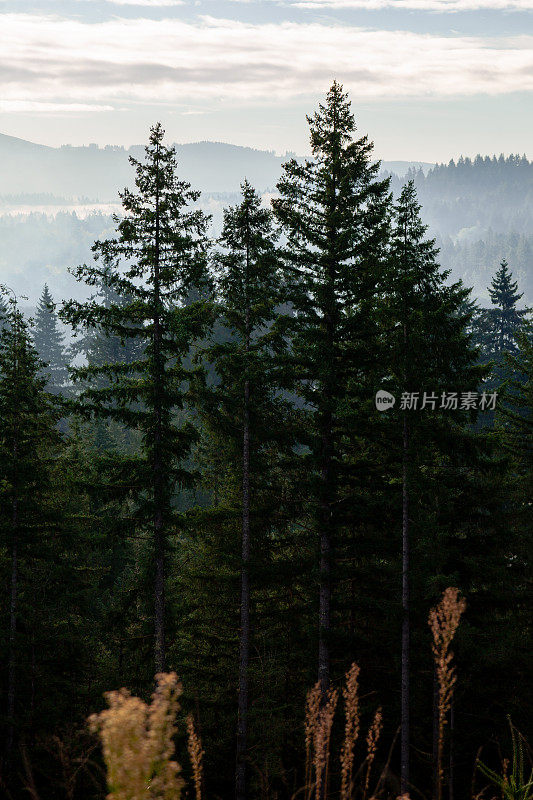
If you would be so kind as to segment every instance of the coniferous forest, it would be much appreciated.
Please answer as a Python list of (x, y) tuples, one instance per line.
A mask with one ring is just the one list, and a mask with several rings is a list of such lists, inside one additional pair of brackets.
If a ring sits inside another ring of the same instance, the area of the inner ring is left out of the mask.
[(143, 157), (129, 159), (136, 186), (120, 194), (122, 209), (107, 237), (94, 242), (92, 262), (71, 268), (87, 299), (56, 298), (45, 285), (33, 319), (24, 315), (14, 290), (3, 285), (0, 308), (0, 567), (2, 572), (1, 753), (0, 792), (11, 800), (178, 800), (241, 800), (443, 798), (531, 799), (531, 647), (532, 326), (511, 259), (503, 258), (488, 287), (491, 307), (481, 308), (465, 285), (440, 266), (437, 243), (429, 237), (413, 173), (395, 193), (374, 159), (372, 141), (358, 131), (348, 96), (337, 82), (309, 118), (310, 159), (288, 158), (270, 206), (243, 175), (239, 202), (225, 209), (221, 235), (214, 240), (196, 188), (185, 181), (160, 123), (152, 127)]

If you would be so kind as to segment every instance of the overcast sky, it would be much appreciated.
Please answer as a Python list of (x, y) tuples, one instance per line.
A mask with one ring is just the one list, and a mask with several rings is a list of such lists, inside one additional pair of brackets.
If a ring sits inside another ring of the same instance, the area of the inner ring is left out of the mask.
[(533, 0), (137, 0), (0, 0), (0, 63), (1, 67), (0, 132), (47, 144), (128, 144), (145, 142), (149, 125), (161, 119), (172, 141), (218, 140), (272, 150), (308, 152), (306, 113), (310, 114), (335, 77), (350, 93), (359, 130), (373, 138), (379, 158), (442, 161), (461, 154), (523, 152), (533, 158)]

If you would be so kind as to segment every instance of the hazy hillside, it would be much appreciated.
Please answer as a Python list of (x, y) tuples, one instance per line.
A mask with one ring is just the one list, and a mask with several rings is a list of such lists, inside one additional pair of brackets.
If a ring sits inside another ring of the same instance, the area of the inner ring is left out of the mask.
[[(52, 148), (0, 134), (0, 195), (26, 195), (43, 193), (64, 198), (82, 197), (102, 201), (116, 200), (118, 190), (131, 183), (132, 171), (127, 156), (142, 157), (144, 150), (143, 145), (135, 145), (127, 150), (116, 146), (99, 147), (95, 145), (84, 147), (63, 146), (59, 148)], [(281, 172), (281, 164), (292, 154), (276, 155), (274, 151), (265, 151), (223, 143), (205, 142), (176, 145), (181, 175), (204, 193), (239, 191), (239, 185), (245, 177), (260, 191), (274, 188)], [(426, 170), (433, 165), (422, 162), (394, 162), (384, 162), (383, 168), (401, 175), (411, 167), (418, 166)]]
[[(144, 147), (72, 147), (50, 148), (0, 134), (0, 278), (34, 301), (46, 280), (56, 296), (77, 295), (81, 290), (67, 274), (65, 268), (90, 259), (92, 241), (112, 229), (112, 213), (119, 210), (117, 191), (132, 182), (133, 171), (127, 156), (142, 157)], [(462, 277), (484, 304), (488, 301), (486, 288), (501, 258), (506, 257), (528, 302), (533, 304), (533, 164), (518, 156), (493, 158), (479, 156), (473, 161), (461, 158), (444, 166), (402, 161), (383, 162), (382, 169), (391, 176), (391, 187), (396, 195), (408, 176), (415, 179), (424, 217), (441, 248), (441, 263), (452, 270), (453, 278)], [(177, 145), (180, 174), (203, 192), (199, 203), (212, 217), (212, 231), (215, 236), (220, 229), (224, 207), (237, 201), (240, 181), (246, 176), (268, 199), (281, 173), (281, 165), (289, 156), (216, 142)]]
[(474, 294), (488, 304), (487, 285), (503, 257), (507, 259), (528, 302), (533, 302), (533, 164), (523, 156), (477, 157), (473, 160), (460, 158), (456, 163), (452, 161), (447, 165), (438, 165), (426, 174), (417, 171), (415, 179), (419, 197), (424, 209), (424, 218), (436, 234), (441, 248), (441, 262), (452, 269), (455, 276), (462, 277), (466, 284), (474, 287)]

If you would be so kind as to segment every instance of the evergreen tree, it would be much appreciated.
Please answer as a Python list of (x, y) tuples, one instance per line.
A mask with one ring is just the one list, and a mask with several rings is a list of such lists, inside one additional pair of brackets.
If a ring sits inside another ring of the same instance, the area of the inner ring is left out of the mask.
[(532, 324), (523, 327), (516, 339), (516, 352), (508, 354), (507, 361), (515, 377), (508, 383), (506, 397), (511, 407), (502, 407), (502, 421), (505, 425), (506, 442), (519, 461), (527, 471), (531, 472), (531, 459), (533, 451), (532, 411), (533, 407), (533, 376), (533, 335)]
[(272, 225), (272, 213), (261, 207), (261, 199), (246, 180), (242, 186), (242, 200), (240, 205), (225, 210), (220, 252), (216, 257), (222, 324), (228, 335), (228, 340), (211, 348), (210, 355), (221, 384), (213, 391), (213, 401), (216, 405), (215, 419), (232, 419), (234, 430), (239, 431), (242, 438), (238, 460), (241, 465), (242, 479), (241, 593), (240, 612), (237, 744), (236, 797), (241, 800), (247, 796), (246, 771), (248, 739), (251, 588), (250, 583), (251, 553), (258, 522), (256, 493), (261, 483), (263, 496), (269, 479), (265, 451), (268, 444), (279, 443), (283, 436), (284, 403), (275, 396), (277, 387), (274, 369), (274, 353), (283, 349), (283, 339), (276, 327), (277, 316), (276, 307), (280, 302), (280, 268)]
[(3, 298), (0, 292), (0, 330), (4, 328), (8, 322), (8, 308), (6, 303)]
[[(517, 305), (523, 295), (518, 292), (517, 282), (512, 280), (512, 275), (504, 258), (488, 290), (494, 307), (489, 309), (481, 309), (477, 315), (474, 330), (475, 339), (481, 350), (481, 359), (484, 363), (492, 362), (492, 369), (482, 387), (487, 392), (499, 391), (504, 383), (513, 378), (510, 368), (511, 364), (506, 355), (516, 353), (517, 349), (516, 339), (524, 325), (530, 312), (528, 308), (518, 309)], [(490, 427), (494, 426), (494, 412), (490, 411), (481, 416), (480, 422)]]
[(312, 158), (301, 165), (294, 158), (284, 165), (284, 174), (277, 186), (281, 196), (273, 201), (273, 207), (287, 237), (286, 266), (290, 302), (295, 312), (295, 327), (293, 341), (294, 358), (298, 365), (299, 390), (312, 415), (309, 441), (309, 472), (314, 478), (313, 514), (320, 541), (319, 592), (319, 644), (318, 671), (323, 693), (329, 686), (333, 546), (339, 526), (339, 469), (341, 464), (342, 412), (349, 383), (360, 386), (372, 357), (372, 341), (376, 330), (375, 307), (378, 283), (388, 236), (389, 210), (388, 180), (377, 180), (379, 165), (371, 160), (373, 146), (366, 137), (354, 140), (355, 124), (348, 98), (336, 81), (314, 116), (309, 118)]
[(21, 660), (25, 645), (23, 631), (33, 630), (31, 621), (26, 614), (31, 612), (31, 585), (36, 567), (31, 562), (40, 555), (49, 537), (53, 519), (50, 503), (51, 460), (58, 441), (55, 426), (57, 419), (49, 395), (44, 391), (45, 379), (41, 377), (43, 365), (32, 343), (28, 325), (14, 300), (10, 300), (6, 313), (7, 324), (0, 332), (0, 432), (0, 529), (3, 552), (10, 553), (5, 585), (9, 587), (9, 597), (4, 605), (8, 608), (6, 697), (7, 709), (5, 754), (8, 766), (13, 753), (14, 735), (24, 715), (17, 702), (17, 691), (22, 685), (21, 677), (28, 677), (22, 667)]
[[(391, 245), (391, 256), (387, 303), (389, 314), (386, 341), (390, 349), (384, 360), (386, 370), (383, 383), (399, 398), (413, 395), (419, 399), (415, 414), (405, 402), (400, 422), (401, 432), (391, 432), (393, 440), (401, 439), (402, 510), (402, 620), (401, 673), (401, 792), (409, 792), (410, 728), (410, 644), (411, 522), (417, 518), (417, 495), (420, 484), (418, 472), (429, 452), (432, 459), (438, 449), (438, 428), (449, 429), (453, 415), (449, 410), (442, 411), (442, 394), (451, 389), (456, 392), (475, 387), (480, 370), (473, 369), (476, 353), (471, 346), (467, 328), (473, 312), (468, 300), (469, 291), (459, 283), (450, 286), (446, 283), (450, 272), (442, 271), (436, 259), (438, 253), (434, 240), (425, 238), (427, 227), (422, 222), (414, 182), (410, 180), (403, 189), (395, 209), (395, 221)], [(425, 398), (434, 398), (426, 404)]]
[[(142, 345), (137, 336), (125, 336), (124, 332), (115, 335), (99, 326), (89, 325), (75, 341), (72, 346), (72, 350), (75, 355), (82, 354), (90, 366), (100, 367), (106, 364), (116, 364), (131, 363), (136, 361), (142, 356)], [(126, 307), (131, 303), (132, 298), (122, 295), (107, 282), (113, 280), (110, 274), (102, 280), (95, 295), (106, 309), (113, 306)], [(103, 374), (95, 378), (100, 387), (110, 386), (110, 379)], [(129, 322), (134, 328), (134, 321)]]
[(514, 469), (512, 489), (516, 502), (515, 509), (518, 513), (519, 523), (524, 529), (526, 547), (531, 534), (530, 515), (531, 511), (530, 496), (533, 479), (533, 327), (530, 323), (525, 325), (516, 338), (516, 352), (506, 354), (507, 373), (511, 376), (505, 386), (497, 417), (498, 427), (501, 432), (504, 448), (511, 454)]
[[(183, 463), (197, 434), (194, 425), (185, 417), (186, 385), (189, 374), (183, 363), (195, 339), (203, 333), (209, 317), (206, 302), (202, 300), (185, 305), (185, 301), (192, 287), (204, 289), (207, 283), (207, 218), (200, 210), (187, 208), (200, 197), (187, 183), (176, 178), (176, 150), (163, 146), (164, 130), (158, 123), (151, 131), (144, 162), (129, 158), (136, 171), (136, 193), (126, 189), (121, 195), (124, 217), (116, 220), (118, 236), (94, 244), (95, 265), (78, 267), (74, 274), (91, 286), (105, 286), (127, 301), (106, 305), (93, 299), (85, 303), (70, 301), (63, 306), (62, 317), (76, 328), (93, 326), (110, 335), (128, 339), (137, 337), (142, 353), (136, 361), (92, 365), (74, 370), (76, 377), (91, 384), (81, 392), (81, 403), (86, 412), (114, 419), (139, 430), (142, 435), (142, 454), (122, 457), (123, 470), (130, 473), (129, 486), (138, 503), (137, 521), (145, 530), (151, 527), (154, 595), (153, 610), (155, 672), (165, 668), (165, 565), (170, 533), (180, 528), (180, 516), (173, 506), (174, 493), (190, 482), (190, 475)], [(111, 379), (111, 386), (97, 386), (100, 375)]]
[(55, 394), (60, 394), (64, 392), (68, 381), (67, 356), (65, 351), (64, 342), (65, 334), (58, 328), (58, 320), (52, 296), (47, 285), (45, 284), (38, 304), (33, 325), (33, 337), (36, 349), (41, 359), (45, 364), (45, 375), (47, 379), (47, 390)]
[(478, 324), (484, 359), (496, 361), (496, 372), (503, 364), (504, 354), (517, 352), (516, 337), (529, 313), (529, 309), (518, 309), (518, 303), (524, 294), (518, 292), (518, 283), (512, 280), (512, 274), (509, 269), (507, 261), (503, 259), (488, 289), (494, 309), (482, 309)]
[(512, 281), (512, 275), (508, 268), (508, 264), (504, 258), (488, 290), (492, 303), (496, 308), (491, 315), (495, 337), (493, 353), (501, 358), (504, 351), (515, 352), (516, 348), (515, 336), (522, 324), (524, 316), (528, 313), (528, 309), (518, 310), (517, 304), (524, 294), (518, 293), (518, 285), (516, 281)]

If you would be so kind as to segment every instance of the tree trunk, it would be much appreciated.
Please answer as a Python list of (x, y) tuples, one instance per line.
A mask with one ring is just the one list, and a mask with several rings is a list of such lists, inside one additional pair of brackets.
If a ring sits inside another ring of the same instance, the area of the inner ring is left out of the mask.
[(409, 606), (409, 562), (410, 552), (409, 529), (409, 489), (408, 485), (409, 431), (406, 413), (404, 411), (403, 428), (403, 474), (402, 507), (402, 639), (401, 664), (401, 795), (409, 792), (409, 760), (410, 738), (410, 629)]
[(248, 715), (248, 677), (250, 634), (250, 597), (249, 574), (250, 546), (250, 439), (249, 416), (249, 381), (246, 379), (244, 390), (243, 464), (243, 485), (242, 489), (243, 505), (242, 532), (241, 602), (241, 609), (239, 655), (238, 721), (237, 738), (236, 791), (236, 800), (245, 800), (246, 796), (247, 719)]
[(165, 548), (164, 531), (164, 512), (166, 503), (162, 457), (162, 392), (163, 370), (161, 362), (160, 279), (160, 232), (159, 191), (156, 183), (155, 238), (154, 281), (154, 311), (153, 358), (154, 372), (153, 376), (154, 386), (154, 431), (153, 454), (154, 534), (155, 575), (154, 588), (154, 623), (155, 645), (154, 660), (156, 673), (163, 672), (165, 668), (165, 575), (164, 552)]
[[(10, 612), (9, 637), (8, 669), (7, 704), (7, 716), (6, 761), (9, 770), (14, 741), (15, 720), (16, 680), (16, 648), (18, 589), (18, 562), (19, 528), (18, 469), (18, 441), (17, 432), (14, 430), (13, 443), (13, 489), (14, 493), (12, 505), (12, 538), (11, 571)], [(15, 342), (15, 381), (18, 376), (18, 351), (19, 341), (17, 335), (19, 331), (17, 321), (14, 326)]]
[(439, 775), (439, 687), (436, 667), (434, 667), (433, 688), (433, 740), (432, 757), (433, 779), (433, 800), (437, 800), (439, 793), (439, 784), (440, 780)]
[(247, 208), (245, 271), (245, 374), (243, 406), (243, 448), (242, 452), (243, 466), (242, 498), (241, 589), (238, 695), (238, 711), (236, 753), (236, 800), (246, 800), (247, 793), (246, 776), (248, 717), (248, 681), (250, 638), (250, 577), (249, 573), (250, 551), (250, 404), (249, 357), (251, 332), (250, 325), (249, 280), (250, 254), (248, 212)]
[(12, 509), (12, 532), (13, 530), (11, 561), (11, 578), (10, 611), (8, 666), (7, 711), (8, 720), (6, 746), (6, 760), (9, 767), (14, 741), (14, 728), (16, 685), (16, 638), (17, 616), (18, 584), (18, 500), (14, 498)]
[(330, 500), (328, 493), (330, 480), (331, 458), (331, 426), (327, 426), (323, 436), (323, 464), (321, 472), (322, 496), (320, 503), (320, 551), (319, 574), (319, 637), (318, 674), (323, 700), (330, 685), (330, 663), (329, 642), (331, 622), (331, 541)]
[(336, 383), (336, 379), (333, 361), (334, 341), (334, 318), (333, 279), (331, 285), (330, 311), (326, 316), (329, 361), (323, 387), (324, 401), (320, 422), (321, 447), (320, 462), (320, 487), (318, 516), (320, 535), (319, 590), (319, 632), (318, 677), (321, 688), (322, 703), (326, 701), (326, 694), (330, 684), (330, 639), (331, 617), (331, 573), (332, 551), (332, 524), (331, 520), (332, 492), (333, 416), (333, 388)]
[[(322, 388), (323, 396), (323, 403), (320, 421), (321, 450), (320, 457), (320, 487), (318, 517), (320, 529), (319, 594), (319, 632), (318, 677), (321, 688), (322, 704), (326, 699), (326, 694), (330, 684), (330, 640), (331, 618), (331, 592), (332, 533), (331, 510), (333, 500), (332, 490), (333, 424), (334, 394), (336, 390), (337, 378), (335, 372), (335, 360), (334, 345), (337, 315), (335, 293), (336, 265), (333, 260), (329, 266), (329, 283), (325, 311), (326, 339), (326, 371), (324, 375)], [(332, 231), (331, 238), (333, 247), (335, 238)], [(333, 188), (335, 197), (336, 192), (334, 179)]]
[[(401, 707), (400, 780), (401, 794), (409, 794), (410, 752), (410, 553), (409, 508), (409, 458), (410, 434), (407, 411), (404, 411), (403, 420), (402, 465), (402, 623), (401, 646)], [(404, 390), (411, 389), (411, 374), (409, 356), (409, 310), (407, 306), (407, 298), (404, 293), (403, 300), (403, 374)], [(404, 226), (404, 240), (403, 265), (406, 273), (409, 267), (407, 250), (408, 230)]]
[(449, 764), (448, 787), (449, 800), (454, 800), (454, 744), (455, 722), (454, 704), (453, 699), (450, 708), (449, 747)]

